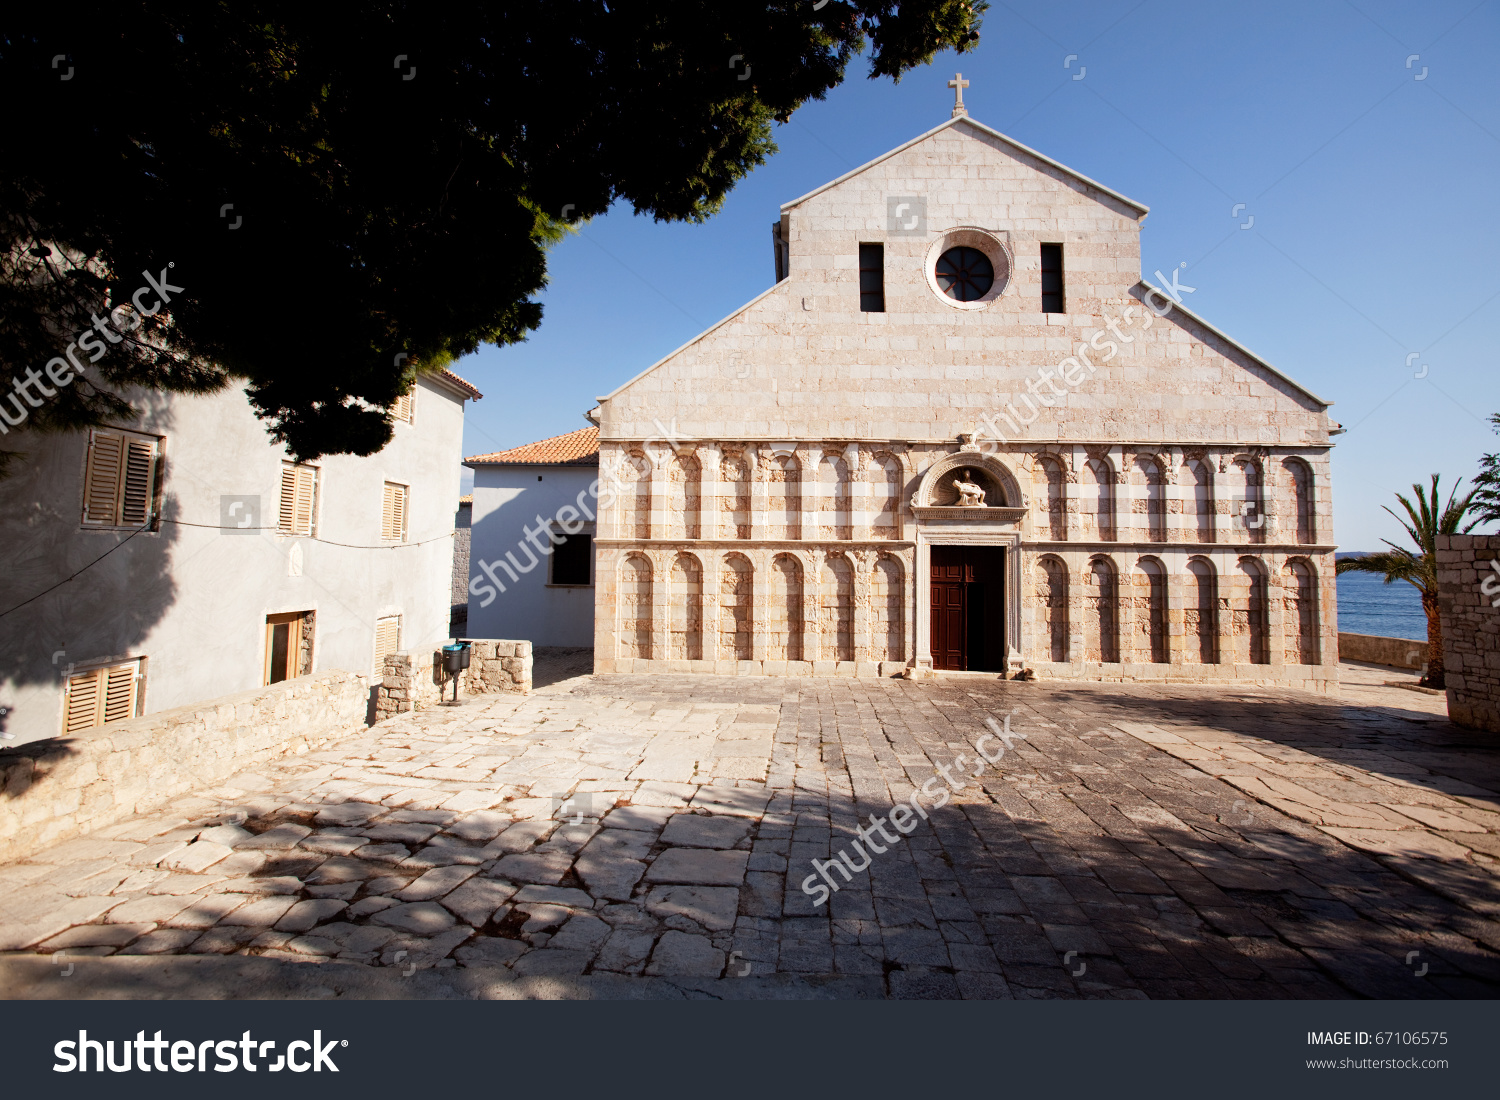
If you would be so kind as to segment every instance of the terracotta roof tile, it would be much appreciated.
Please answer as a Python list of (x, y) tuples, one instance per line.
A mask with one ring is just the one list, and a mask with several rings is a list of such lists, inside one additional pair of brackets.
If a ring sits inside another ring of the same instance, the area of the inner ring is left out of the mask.
[(451, 370), (445, 369), (440, 374), (451, 383), (468, 392), (472, 400), (480, 400), (483, 395), (477, 388)]
[(465, 459), (465, 464), (506, 465), (598, 466), (599, 460), (598, 427), (591, 427), (506, 450), (473, 456)]

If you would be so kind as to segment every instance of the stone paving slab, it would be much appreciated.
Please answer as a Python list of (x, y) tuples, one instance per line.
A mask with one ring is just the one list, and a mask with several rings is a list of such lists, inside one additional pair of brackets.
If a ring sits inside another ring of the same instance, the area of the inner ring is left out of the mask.
[(1142, 685), (681, 676), (556, 676), (531, 697), (480, 698), (389, 719), (306, 756), (289, 758), (0, 870), (0, 985), (6, 997), (859, 997), (966, 998), (1493, 997), (1500, 988), (1500, 753), (1492, 739), (1449, 725), (1427, 696), (1358, 680), (1343, 699), (1241, 687)]

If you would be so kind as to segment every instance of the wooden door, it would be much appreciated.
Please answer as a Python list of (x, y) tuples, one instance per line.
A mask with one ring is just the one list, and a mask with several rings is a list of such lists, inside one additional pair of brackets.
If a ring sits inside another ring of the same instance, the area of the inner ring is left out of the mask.
[(299, 669), (301, 652), (301, 613), (268, 616), (266, 622), (266, 654), (264, 683), (268, 685), (297, 677)]
[(969, 572), (961, 547), (933, 546), (930, 551), (931, 605), (931, 651), (935, 668), (961, 671), (967, 669), (968, 610), (967, 601)]

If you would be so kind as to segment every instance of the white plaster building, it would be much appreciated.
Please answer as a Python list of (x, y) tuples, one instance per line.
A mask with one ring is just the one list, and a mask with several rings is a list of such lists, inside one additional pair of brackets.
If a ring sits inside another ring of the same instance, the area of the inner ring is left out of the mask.
[[(743, 308), (598, 401), (600, 476), (606, 491), (597, 531), (595, 657), (597, 671), (876, 675), (944, 669), (1092, 679), (1237, 680), (1327, 689), (1337, 677), (1329, 448), (1339, 429), (1325, 402), (1140, 278), (1140, 230), (1147, 208), (968, 118), (960, 105), (947, 123), (785, 206), (773, 230), (777, 283)], [(978, 486), (963, 492), (984, 506), (962, 507), (958, 479)], [(662, 441), (659, 424), (675, 424), (677, 437)]]
[(593, 645), (595, 501), (599, 455), (598, 428), (590, 427), (509, 450), (474, 456), (463, 462), (475, 471), (470, 540), (468, 635), (477, 638), (524, 638), (539, 646), (586, 647)]
[(0, 702), (7, 745), (81, 732), (96, 725), (216, 698), (313, 672), (342, 668), (374, 676), (385, 653), (428, 650), (447, 639), (464, 402), (482, 396), (469, 383), (447, 371), (423, 376), (394, 410), (394, 440), (373, 456), (331, 455), (297, 467), (269, 438), (238, 385), (209, 396), (126, 393), (142, 414), (136, 422), (83, 433), (19, 437), (27, 455), (0, 485), (0, 544), (5, 546), (5, 570), (0, 579)]

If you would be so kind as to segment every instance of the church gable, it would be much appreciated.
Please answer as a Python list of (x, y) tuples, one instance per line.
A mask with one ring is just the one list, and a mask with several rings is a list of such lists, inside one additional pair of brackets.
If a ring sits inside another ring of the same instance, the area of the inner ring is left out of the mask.
[(962, 116), (782, 208), (779, 230), (785, 276), (769, 291), (601, 401), (602, 439), (645, 439), (675, 419), (678, 431), (699, 438), (751, 440), (835, 439), (947, 443), (989, 421), (1017, 445), (1042, 442), (1168, 441), (1297, 446), (1327, 442), (1326, 404), (1140, 281), (1139, 227), (1146, 208)]

